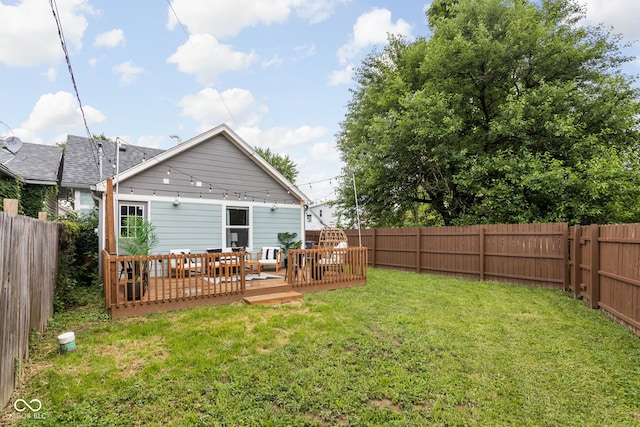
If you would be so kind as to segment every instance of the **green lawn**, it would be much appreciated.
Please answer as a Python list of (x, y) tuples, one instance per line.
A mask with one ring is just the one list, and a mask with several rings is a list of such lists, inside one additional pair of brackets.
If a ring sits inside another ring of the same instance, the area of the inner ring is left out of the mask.
[[(8, 407), (3, 419), (45, 426), (129, 425), (324, 426), (344, 425), (541, 426), (613, 426), (640, 425), (640, 338), (563, 292), (542, 289), (372, 269), (366, 287), (306, 294), (302, 302), (279, 306), (217, 306), (123, 320), (107, 320), (102, 309), (88, 308), (56, 317), (45, 337), (37, 340), (25, 368), (27, 380), (13, 398), (42, 400), (39, 420)], [(59, 355), (56, 335), (69, 330), (75, 331), (77, 351)]]

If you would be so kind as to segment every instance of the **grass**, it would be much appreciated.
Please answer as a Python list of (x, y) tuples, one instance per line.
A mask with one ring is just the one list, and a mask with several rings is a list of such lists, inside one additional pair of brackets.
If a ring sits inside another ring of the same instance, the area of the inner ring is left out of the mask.
[[(43, 407), (37, 420), (8, 408), (3, 419), (21, 424), (81, 426), (90, 425), (196, 425), (299, 426), (369, 425), (512, 426), (613, 426), (640, 425), (640, 338), (563, 292), (542, 289), (371, 269), (367, 286), (305, 295), (303, 302), (278, 306), (216, 306), (122, 320), (107, 320), (103, 310), (91, 307), (57, 316), (45, 336), (36, 341), (26, 366), (28, 381), (16, 391), (13, 398), (40, 399)], [(59, 355), (57, 333), (75, 330), (77, 351)]]

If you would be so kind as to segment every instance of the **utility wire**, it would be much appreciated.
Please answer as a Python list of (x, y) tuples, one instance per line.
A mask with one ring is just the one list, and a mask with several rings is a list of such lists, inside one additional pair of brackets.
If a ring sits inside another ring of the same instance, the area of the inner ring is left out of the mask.
[(91, 151), (97, 168), (99, 169), (99, 163), (96, 151), (95, 153), (93, 143), (94, 141), (87, 122), (86, 117), (75, 79), (63, 31), (56, 2), (55, 0), (49, 0), (53, 15), (56, 22), (59, 37), (65, 57), (75, 94), (78, 101), (80, 110), (87, 135), (91, 143)]

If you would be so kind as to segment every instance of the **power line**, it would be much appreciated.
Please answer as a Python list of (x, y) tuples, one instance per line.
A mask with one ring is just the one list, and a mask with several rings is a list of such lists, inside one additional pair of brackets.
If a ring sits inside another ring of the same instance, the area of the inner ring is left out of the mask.
[(71, 79), (75, 94), (79, 104), (79, 107), (87, 135), (91, 143), (91, 151), (97, 168), (99, 169), (100, 167), (96, 152), (94, 152), (93, 139), (91, 132), (90, 132), (83, 106), (77, 86), (70, 59), (58, 11), (57, 5), (55, 0), (49, 0), (55, 22), (56, 22), (59, 37)]

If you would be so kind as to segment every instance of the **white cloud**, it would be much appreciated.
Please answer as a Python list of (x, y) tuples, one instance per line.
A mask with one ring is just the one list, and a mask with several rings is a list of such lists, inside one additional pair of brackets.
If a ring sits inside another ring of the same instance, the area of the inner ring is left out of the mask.
[(233, 50), (232, 46), (220, 43), (216, 38), (209, 34), (194, 34), (169, 57), (167, 61), (178, 65), (179, 70), (188, 74), (194, 74), (199, 82), (206, 86), (213, 85), (220, 74), (226, 71), (246, 69), (259, 59), (255, 53), (246, 53)]
[(49, 67), (45, 73), (44, 74), (47, 80), (51, 82), (55, 81), (57, 77), (57, 71), (55, 67)]
[(136, 145), (153, 148), (161, 148), (162, 143), (167, 139), (163, 136), (153, 135), (147, 135), (138, 137)]
[(107, 32), (101, 33), (97, 35), (94, 42), (94, 46), (99, 47), (104, 47), (111, 48), (116, 47), (119, 45), (124, 44), (125, 39), (124, 37), (124, 33), (122, 29), (114, 29)]
[[(82, 116), (75, 97), (71, 93), (60, 91), (54, 94), (52, 93), (42, 95), (36, 103), (27, 120), (21, 127), (30, 132), (69, 132), (74, 129), (83, 129), (84, 127)], [(98, 110), (88, 105), (84, 105), (83, 108), (87, 121), (88, 125), (100, 124), (106, 121), (106, 117)]]
[(273, 58), (263, 60), (261, 65), (265, 68), (267, 68), (278, 65), (281, 65), (283, 62), (282, 58), (278, 55), (277, 54), (272, 57)]
[(177, 105), (181, 107), (183, 115), (190, 117), (199, 123), (198, 130), (204, 131), (223, 123), (232, 124), (234, 128), (244, 126), (255, 126), (269, 109), (265, 106), (257, 104), (251, 92), (243, 89), (235, 88), (227, 90), (221, 93), (211, 88), (206, 88), (195, 94), (183, 97)]
[(190, 33), (209, 33), (219, 38), (223, 38), (237, 35), (243, 28), (261, 25), (268, 25), (285, 22), (294, 12), (300, 17), (311, 23), (321, 22), (333, 14), (336, 4), (345, 3), (351, 0), (282, 0), (260, 1), (251, 0), (217, 1), (214, 8), (209, 2), (196, 2), (189, 0), (173, 0), (168, 11), (168, 19), (167, 28), (172, 29), (179, 25), (177, 17)]
[[(33, 66), (56, 63), (64, 57), (56, 26), (49, 3), (38, 0), (23, 0), (13, 5), (7, 5), (0, 3), (0, 63), (12, 66)], [(82, 38), (87, 27), (87, 21), (84, 14), (94, 13), (87, 0), (70, 0), (59, 3), (57, 12), (63, 25), (64, 35), (68, 50), (72, 52), (80, 50), (82, 46)]]
[(353, 64), (348, 64), (344, 69), (340, 70), (335, 70), (330, 74), (328, 84), (331, 86), (335, 86), (343, 84), (348, 84), (352, 82), (353, 73), (355, 68)]
[(335, 9), (336, 5), (349, 3), (350, 0), (314, 0), (310, 1), (304, 1), (298, 2), (297, 15), (313, 24), (321, 22), (325, 20), (333, 14)]
[(390, 10), (384, 9), (373, 9), (372, 11), (365, 13), (358, 18), (353, 28), (353, 32), (351, 36), (351, 40), (339, 49), (337, 55), (340, 62), (343, 65), (347, 64), (349, 60), (357, 56), (372, 45), (387, 43), (388, 34), (394, 34), (408, 37), (412, 37), (413, 26), (400, 18), (393, 24)]
[(243, 127), (238, 130), (238, 134), (248, 143), (253, 146), (269, 148), (279, 154), (285, 154), (293, 148), (302, 146), (309, 143), (314, 140), (325, 136), (329, 132), (326, 128), (319, 126), (312, 126), (304, 125), (294, 129), (286, 126), (274, 127), (266, 130), (262, 130), (254, 127)]
[(305, 59), (316, 55), (316, 46), (314, 45), (299, 45), (301, 46), (296, 46), (294, 49), (298, 55), (299, 56), (295, 59), (301, 60), (299, 59)]
[(336, 159), (338, 158), (336, 145), (325, 142), (320, 143), (315, 144), (312, 148), (310, 153), (313, 158), (327, 158)]
[(120, 78), (119, 79), (122, 84), (130, 84), (134, 82), (139, 75), (144, 72), (144, 69), (135, 65), (135, 64), (130, 61), (125, 62), (120, 64), (113, 67), (113, 71), (118, 74), (119, 74)]
[(587, 20), (592, 24), (597, 24), (602, 23), (607, 26), (614, 26), (613, 33), (622, 33), (626, 40), (631, 41), (636, 41), (640, 39), (640, 2), (636, 0), (583, 0), (587, 11)]

